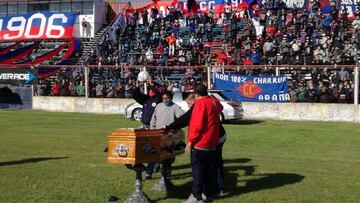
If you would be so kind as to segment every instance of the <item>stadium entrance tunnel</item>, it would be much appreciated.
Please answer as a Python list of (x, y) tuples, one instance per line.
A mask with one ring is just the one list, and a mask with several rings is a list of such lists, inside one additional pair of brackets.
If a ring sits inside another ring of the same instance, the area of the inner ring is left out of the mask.
[(23, 103), (21, 98), (18, 93), (13, 93), (11, 89), (7, 87), (4, 87), (0, 88), (0, 108), (6, 108), (7, 104), (23, 105)]

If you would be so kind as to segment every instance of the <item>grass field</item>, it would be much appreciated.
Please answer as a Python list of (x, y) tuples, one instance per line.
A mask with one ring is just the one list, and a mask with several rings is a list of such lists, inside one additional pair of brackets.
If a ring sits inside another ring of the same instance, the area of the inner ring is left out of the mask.
[[(229, 136), (224, 148), (226, 179), (226, 196), (214, 202), (360, 202), (360, 125), (347, 123), (321, 122), (305, 122), (244, 120), (224, 125)], [(35, 111), (0, 111), (0, 203), (17, 202), (91, 202), (98, 203), (107, 201), (108, 196), (114, 195), (120, 198), (119, 202), (124, 201), (133, 190), (134, 174), (122, 165), (110, 165), (106, 163), (106, 155), (103, 151), (107, 141), (106, 137), (109, 132), (120, 127), (136, 127), (140, 124), (118, 115), (107, 115), (64, 113), (54, 113)], [(144, 191), (156, 202), (180, 202), (188, 197), (191, 186), (191, 172), (189, 168), (189, 154), (178, 157), (174, 165), (173, 182), (178, 188), (168, 194), (152, 191), (151, 187), (159, 178), (158, 173), (154, 179), (145, 182)]]

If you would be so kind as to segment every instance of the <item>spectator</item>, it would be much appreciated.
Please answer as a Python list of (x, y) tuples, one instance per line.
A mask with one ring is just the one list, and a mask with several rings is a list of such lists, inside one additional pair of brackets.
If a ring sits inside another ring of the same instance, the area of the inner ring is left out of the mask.
[(228, 55), (224, 49), (220, 50), (217, 54), (217, 57), (216, 62), (217, 70), (220, 70), (220, 68), (223, 73), (224, 71), (224, 65), (226, 64)]
[(173, 24), (173, 29), (175, 37), (178, 38), (179, 37), (180, 23), (179, 24), (178, 20), (175, 20)]
[(106, 87), (106, 96), (107, 98), (111, 98), (115, 97), (115, 89), (113, 85), (111, 84), (113, 83), (108, 83)]
[(318, 100), (316, 90), (314, 87), (313, 81), (309, 81), (308, 83), (307, 92), (307, 96), (306, 101), (312, 103), (316, 102)]
[(64, 78), (61, 82), (60, 87), (60, 91), (59, 95), (62, 96), (67, 96), (68, 94), (68, 87), (67, 83), (65, 79)]
[(80, 83), (76, 88), (76, 92), (78, 96), (85, 96), (85, 87), (82, 80), (81, 79)]
[(251, 58), (252, 64), (257, 65), (259, 65), (261, 61), (260, 52), (258, 48), (256, 48), (252, 53)]
[(175, 48), (176, 40), (177, 40), (174, 33), (171, 34), (171, 35), (166, 38), (167, 44), (168, 42), (169, 50), (169, 55), (171, 56), (175, 55)]
[(333, 102), (333, 96), (328, 87), (324, 85), (324, 86), (321, 87), (319, 95), (319, 102), (322, 103), (329, 103)]
[(263, 52), (264, 50), (265, 56), (269, 57), (268, 56), (272, 55), (272, 51), (274, 46), (274, 44), (269, 38), (265, 43), (263, 47)]
[(146, 53), (146, 60), (148, 65), (153, 65), (154, 60), (154, 56), (152, 51), (150, 47)]
[(342, 81), (349, 80), (350, 79), (350, 75), (348, 71), (346, 70), (344, 70), (346, 69), (342, 67), (340, 71), (339, 72), (340, 80)]
[(331, 16), (328, 14), (327, 13), (324, 19), (325, 33), (328, 37), (330, 34), (331, 28), (331, 24), (333, 19), (332, 16)]
[(53, 87), (51, 89), (52, 96), (59, 96), (60, 90), (60, 88), (57, 82), (56, 81), (53, 85)]
[(296, 95), (298, 103), (299, 102), (306, 102), (306, 98), (308, 97), (308, 91), (306, 87), (304, 86), (304, 82), (302, 82), (304, 81), (300, 82), (300, 87), (295, 90)]
[(77, 95), (76, 91), (76, 87), (75, 89), (76, 86), (73, 84), (74, 83), (70, 81), (68, 85), (68, 92), (70, 92), (66, 95), (75, 96)]
[(103, 81), (100, 81), (100, 83), (96, 85), (96, 97), (100, 98), (104, 96), (104, 91), (103, 93), (105, 86), (103, 85)]

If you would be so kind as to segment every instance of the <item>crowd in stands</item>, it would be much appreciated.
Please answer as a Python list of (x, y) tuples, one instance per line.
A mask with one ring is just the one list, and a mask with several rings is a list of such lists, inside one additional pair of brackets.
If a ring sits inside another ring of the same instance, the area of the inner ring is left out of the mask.
[(86, 93), (85, 87), (84, 76), (77, 71), (72, 69), (65, 70), (59, 70), (55, 76), (43, 78), (39, 78), (37, 83), (34, 86), (34, 94), (37, 96), (85, 96), (85, 91)]
[[(157, 67), (155, 76), (160, 82), (164, 81), (174, 83), (170, 79), (173, 69), (164, 73), (165, 66), (211, 66), (213, 72), (224, 71), (224, 65), (329, 65), (336, 64), (340, 65), (349, 64), (353, 65), (358, 63), (358, 51), (360, 47), (360, 10), (355, 11), (355, 19), (349, 19), (347, 9), (339, 11), (335, 1), (331, 2), (331, 12), (327, 14), (320, 13), (320, 5), (318, 1), (314, 0), (310, 11), (294, 8), (287, 8), (285, 0), (279, 0), (274, 4), (255, 5), (247, 9), (234, 8), (229, 4), (225, 5), (224, 11), (219, 16), (211, 6), (208, 13), (182, 13), (179, 8), (171, 6), (167, 15), (154, 8), (150, 11), (136, 12), (128, 16), (127, 26), (123, 32), (119, 28), (115, 30), (115, 37), (108, 34), (103, 36), (100, 42), (93, 51), (92, 56), (88, 61), (90, 65), (98, 65), (100, 68), (91, 68), (90, 72), (89, 93), (90, 97), (127, 97), (136, 75), (128, 66), (140, 65)], [(304, 70), (292, 70), (288, 76), (290, 92), (292, 96), (292, 101), (303, 102), (352, 102), (353, 85), (353, 70), (343, 68), (339, 71), (326, 69), (313, 69), (307, 68), (303, 74)], [(260, 75), (267, 74), (274, 75), (274, 72), (262, 69), (249, 71), (238, 71), (242, 74)], [(117, 68), (102, 68), (101, 65), (113, 65)], [(191, 79), (191, 69), (187, 69), (186, 73), (190, 72)]]
[[(295, 70), (290, 74), (286, 74), (288, 79), (288, 85), (291, 102), (310, 102), (333, 103), (353, 103), (354, 99), (354, 95), (353, 72), (342, 68), (339, 70), (323, 69), (304, 69)], [(134, 70), (132, 75), (129, 70), (124, 70), (129, 72), (126, 80), (121, 80), (121, 69), (90, 68), (89, 77), (89, 97), (98, 98), (132, 98), (131, 91), (135, 86), (136, 80), (136, 75), (140, 70)], [(80, 76), (75, 77), (66, 75), (67, 71), (60, 71), (61, 74), (54, 76), (55, 81), (48, 78), (44, 79), (39, 79), (38, 83), (35, 87), (35, 94), (39, 96), (85, 96), (85, 92), (84, 77)], [(206, 83), (206, 72), (202, 77), (196, 78), (191, 76), (183, 78), (179, 80), (171, 80), (167, 78), (163, 79), (156, 76), (156, 71), (151, 71), (154, 80), (162, 90), (179, 91), (186, 91), (191, 90), (195, 83)], [(234, 73), (243, 75), (266, 76), (274, 76), (276, 71), (269, 69), (263, 71), (245, 70), (239, 69)]]
[(215, 65), (226, 64), (230, 65), (289, 64), (355, 64), (360, 44), (360, 25), (359, 12), (355, 13), (355, 20), (350, 20), (346, 9), (339, 11), (335, 2), (332, 2), (332, 10), (330, 14), (321, 14), (318, 1), (313, 2), (311, 11), (290, 8), (286, 8), (285, 0), (280, 0), (276, 6), (263, 5), (261, 9), (257, 7), (250, 9), (239, 9), (226, 5), (220, 18), (215, 18), (214, 9), (211, 7), (208, 13), (184, 13), (175, 7), (168, 8), (170, 12), (166, 15), (153, 8), (149, 14), (146, 10), (142, 13), (135, 12), (128, 20), (128, 25), (122, 34), (119, 27), (116, 32), (116, 44), (109, 36), (105, 36), (94, 52), (91, 64), (132, 65), (150, 65), (155, 66), (178, 65), (182, 66), (191, 65)]
[(310, 79), (306, 80), (296, 71), (292, 78), (288, 83), (291, 102), (309, 102), (332, 103), (354, 103), (354, 93), (353, 74), (344, 68), (339, 71), (331, 71), (326, 68), (321, 71), (314, 69), (310, 72)]

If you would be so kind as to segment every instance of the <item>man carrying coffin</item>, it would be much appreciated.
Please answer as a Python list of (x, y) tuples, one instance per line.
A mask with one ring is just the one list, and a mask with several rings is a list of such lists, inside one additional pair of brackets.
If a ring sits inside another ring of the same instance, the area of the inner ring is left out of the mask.
[(208, 200), (215, 196), (216, 178), (216, 149), (219, 143), (220, 125), (220, 120), (219, 115), (222, 111), (223, 107), (218, 100), (208, 95), (207, 89), (205, 85), (201, 84), (195, 87), (194, 91), (196, 100), (194, 104), (193, 111), (190, 120), (188, 131), (188, 142), (186, 147), (186, 151), (191, 153), (191, 164), (193, 181), (192, 188), (192, 193), (186, 202), (202, 202), (202, 194), (204, 193)]
[[(172, 102), (173, 97), (173, 93), (172, 92), (167, 90), (163, 94), (162, 98), (163, 102), (158, 104), (155, 109), (151, 119), (150, 125), (150, 129), (160, 129), (164, 126), (168, 125), (173, 122), (174, 122), (175, 119), (180, 117), (184, 112), (178, 105)], [(162, 178), (159, 183), (158, 183), (154, 185), (154, 189), (161, 191), (166, 190), (172, 185), (170, 178), (171, 178), (171, 165), (175, 160), (175, 158), (171, 158), (163, 161), (162, 164), (161, 172)], [(151, 168), (155, 168), (157, 167), (153, 167)]]
[[(219, 143), (216, 148), (216, 171), (217, 183), (215, 188), (216, 192), (219, 196), (223, 196), (224, 194), (224, 168), (222, 154), (222, 149), (227, 137), (226, 132), (222, 124), (220, 122)], [(186, 98), (186, 102), (188, 105), (190, 109), (186, 112), (184, 114), (169, 125), (164, 127), (166, 129), (180, 129), (189, 125), (190, 120), (193, 110), (193, 105), (195, 101), (195, 97), (193, 93)]]

